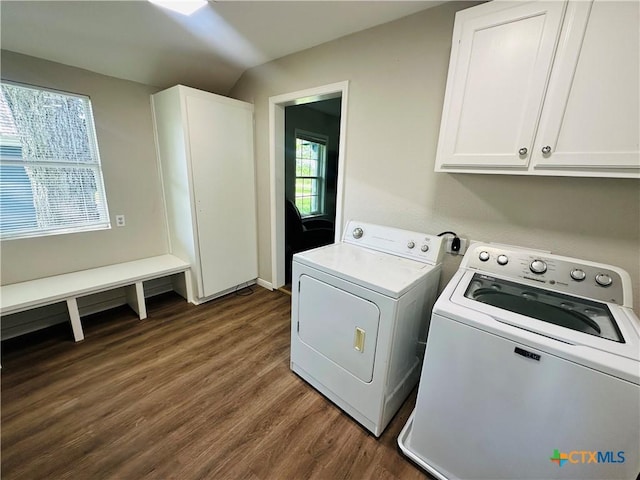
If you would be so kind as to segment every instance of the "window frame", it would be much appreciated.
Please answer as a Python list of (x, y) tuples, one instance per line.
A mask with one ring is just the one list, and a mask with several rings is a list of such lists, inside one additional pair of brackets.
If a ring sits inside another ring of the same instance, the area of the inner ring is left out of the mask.
[[(9, 85), (17, 87), (53, 93), (59, 95), (81, 99), (85, 105), (87, 136), (88, 146), (93, 162), (81, 163), (68, 160), (44, 160), (6, 159), (0, 153), (0, 166), (64, 168), (75, 168), (93, 171), (95, 183), (95, 188), (98, 195), (102, 214), (99, 220), (89, 224), (72, 226), (42, 227), (35, 229), (23, 229), (6, 232), (0, 231), (0, 241), (6, 241), (94, 231), (111, 229), (111, 224), (101, 158), (99, 150), (95, 117), (91, 97), (87, 95), (0, 78), (0, 85)], [(4, 143), (8, 139), (12, 139), (11, 135), (0, 134), (0, 143)]]
[[(319, 194), (317, 195), (319, 207), (317, 211), (312, 213), (306, 214), (300, 213), (301, 217), (306, 219), (309, 218), (320, 217), (326, 215), (326, 179), (327, 161), (329, 146), (329, 136), (296, 128), (294, 134), (294, 143), (295, 147), (294, 158), (295, 165), (294, 184), (294, 202), (299, 210), (301, 210), (297, 203), (298, 198), (296, 184), (298, 179), (308, 179), (318, 182), (318, 190)], [(297, 143), (298, 139), (319, 144), (323, 146), (324, 150), (324, 155), (318, 161), (318, 176), (297, 176), (297, 169), (298, 158)]]

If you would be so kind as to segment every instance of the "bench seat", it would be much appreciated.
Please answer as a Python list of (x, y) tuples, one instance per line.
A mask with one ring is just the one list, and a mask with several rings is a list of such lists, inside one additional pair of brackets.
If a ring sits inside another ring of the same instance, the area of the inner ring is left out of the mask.
[(66, 301), (75, 340), (80, 342), (84, 337), (76, 299), (88, 295), (125, 286), (127, 302), (139, 316), (140, 320), (146, 318), (146, 306), (144, 297), (143, 282), (152, 279), (183, 273), (184, 282), (174, 284), (174, 289), (191, 303), (191, 278), (189, 272), (190, 264), (172, 255), (162, 255), (153, 257), (54, 276), (1, 286), (0, 291), (0, 315), (7, 315), (60, 302)]

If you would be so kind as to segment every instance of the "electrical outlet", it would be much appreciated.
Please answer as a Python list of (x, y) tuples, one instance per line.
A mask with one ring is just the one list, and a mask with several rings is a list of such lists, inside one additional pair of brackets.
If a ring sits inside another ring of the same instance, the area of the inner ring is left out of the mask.
[(124, 227), (125, 225), (125, 216), (123, 215), (116, 215), (115, 218), (117, 227)]
[(453, 252), (451, 248), (452, 243), (454, 237), (450, 236), (446, 238), (445, 249), (446, 253), (448, 253), (454, 255), (463, 255), (466, 251), (468, 244), (468, 240), (464, 238), (459, 237), (460, 243), (460, 248), (458, 252)]

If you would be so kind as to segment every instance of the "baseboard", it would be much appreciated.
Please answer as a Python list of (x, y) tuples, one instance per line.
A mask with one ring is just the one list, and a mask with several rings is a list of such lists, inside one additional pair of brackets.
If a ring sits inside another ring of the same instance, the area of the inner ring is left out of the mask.
[(272, 291), (274, 290), (273, 286), (271, 282), (268, 282), (260, 278), (258, 278), (257, 277), (256, 282), (257, 285), (269, 290)]
[(238, 292), (238, 291), (256, 284), (256, 280), (249, 280), (251, 281), (244, 282), (236, 286), (229, 288), (207, 297), (199, 298), (195, 298), (193, 302), (194, 305), (200, 305), (223, 296)]

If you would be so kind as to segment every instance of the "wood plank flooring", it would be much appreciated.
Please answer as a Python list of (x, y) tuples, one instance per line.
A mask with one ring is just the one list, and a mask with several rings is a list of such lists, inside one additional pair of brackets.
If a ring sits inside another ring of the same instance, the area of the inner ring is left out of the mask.
[(254, 294), (247, 296), (229, 296), (195, 307), (173, 294), (158, 296), (148, 302), (149, 319), (141, 321), (126, 306), (83, 319), (86, 339), (78, 344), (73, 343), (69, 327), (64, 325), (2, 343), (1, 474), (3, 479), (254, 479), (430, 479), (399, 452), (395, 441), (415, 402), (415, 392), (378, 440), (289, 370), (290, 296), (253, 286)]

